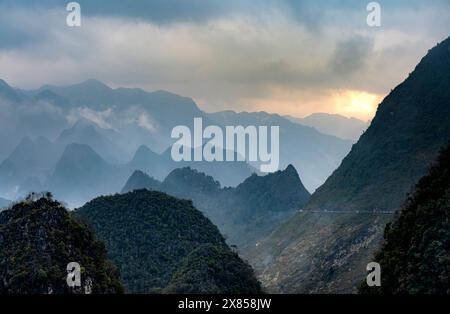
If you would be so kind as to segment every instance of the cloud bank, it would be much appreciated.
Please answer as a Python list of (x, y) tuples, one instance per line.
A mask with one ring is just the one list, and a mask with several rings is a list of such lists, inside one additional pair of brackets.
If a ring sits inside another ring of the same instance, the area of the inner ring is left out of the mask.
[[(227, 109), (254, 111), (262, 110), (298, 116), (320, 111), (339, 113), (364, 119), (371, 119), (379, 101), (397, 84), (401, 82), (433, 45), (450, 35), (450, 4), (446, 1), (410, 1), (380, 2), (382, 9), (382, 27), (372, 29), (366, 25), (367, 14), (364, 1), (250, 1), (182, 0), (132, 1), (125, 5), (123, 1), (79, 1), (82, 9), (82, 27), (70, 28), (65, 25), (67, 1), (46, 0), (35, 3), (20, 1), (0, 1), (0, 60), (1, 78), (20, 88), (36, 88), (45, 83), (61, 85), (96, 78), (114, 86), (142, 87), (148, 90), (164, 89), (194, 98), (204, 110), (213, 111)], [(141, 124), (151, 127), (151, 122), (142, 120)]]

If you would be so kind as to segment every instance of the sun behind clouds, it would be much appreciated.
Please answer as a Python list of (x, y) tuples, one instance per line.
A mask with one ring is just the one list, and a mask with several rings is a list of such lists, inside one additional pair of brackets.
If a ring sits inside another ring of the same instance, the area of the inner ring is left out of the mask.
[[(348, 117), (353, 117), (365, 121), (370, 121), (375, 115), (378, 105), (382, 100), (384, 95), (380, 94), (376, 94), (364, 91), (340, 89), (338, 90), (316, 90), (310, 93), (306, 93), (302, 90), (289, 90), (278, 88), (272, 88), (266, 97), (250, 99), (246, 99), (237, 106), (250, 111), (265, 111), (282, 115), (289, 115), (297, 117), (304, 117), (317, 112), (326, 112), (332, 114), (339, 114)], [(205, 102), (200, 101), (200, 106)]]
[(333, 98), (333, 106), (335, 111), (345, 116), (354, 117), (363, 120), (367, 121), (372, 119), (375, 114), (378, 105), (382, 99), (381, 95), (374, 94), (363, 91), (346, 90), (341, 92), (336, 93)]

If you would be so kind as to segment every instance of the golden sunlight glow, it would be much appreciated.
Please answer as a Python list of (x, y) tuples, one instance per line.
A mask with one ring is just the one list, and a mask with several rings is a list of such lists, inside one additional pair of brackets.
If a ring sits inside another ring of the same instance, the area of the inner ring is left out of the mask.
[(349, 90), (347, 91), (339, 92), (333, 95), (333, 103), (334, 107), (333, 111), (341, 114), (347, 116), (353, 116), (360, 119), (367, 120), (372, 119), (375, 114), (378, 104), (382, 101), (382, 96), (361, 91), (355, 91)]
[(238, 103), (236, 110), (261, 111), (265, 111), (275, 113), (282, 115), (286, 114), (297, 117), (303, 117), (316, 112), (323, 112), (333, 114), (339, 114), (348, 117), (353, 117), (365, 121), (371, 120), (375, 115), (378, 104), (382, 101), (383, 95), (379, 94), (375, 94), (363, 91), (351, 90), (316, 90), (308, 92), (301, 90), (272, 89), (270, 94), (264, 98), (244, 99), (242, 103)]

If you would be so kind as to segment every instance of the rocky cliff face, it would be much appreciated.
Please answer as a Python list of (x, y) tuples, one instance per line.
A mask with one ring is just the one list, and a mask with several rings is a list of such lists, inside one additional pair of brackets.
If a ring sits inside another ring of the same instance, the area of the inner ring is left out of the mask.
[(450, 136), (450, 37), (429, 51), (406, 80), (394, 89), (379, 106), (375, 117), (369, 127), (342, 162), (340, 166), (312, 196), (307, 206), (308, 209), (348, 210), (394, 210), (401, 206), (407, 194), (427, 171), (431, 163), (437, 158), (439, 151), (447, 142)]
[(429, 51), (407, 80), (392, 91), (380, 105), (371, 125), (339, 167), (313, 195), (305, 207), (305, 212), (298, 213), (263, 241), (249, 253), (249, 259), (258, 271), (261, 279), (271, 292), (322, 292), (327, 293), (356, 292), (360, 282), (366, 273), (365, 266), (374, 259), (373, 253), (380, 245), (385, 224), (391, 220), (393, 211), (399, 208), (416, 183), (426, 172), (450, 137), (450, 37)]
[(366, 265), (372, 260), (372, 255), (382, 239), (382, 232), (386, 223), (391, 219), (392, 215), (388, 214), (311, 212), (303, 212), (298, 214), (250, 251), (246, 256), (254, 267), (263, 285), (269, 292), (278, 293), (356, 293), (359, 284), (366, 274)]

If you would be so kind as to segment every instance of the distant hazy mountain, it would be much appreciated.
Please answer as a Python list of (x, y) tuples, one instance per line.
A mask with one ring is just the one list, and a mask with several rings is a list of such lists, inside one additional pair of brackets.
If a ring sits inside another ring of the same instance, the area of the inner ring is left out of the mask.
[(44, 86), (39, 90), (48, 90), (70, 100), (73, 110), (88, 109), (91, 116), (100, 117), (103, 113), (107, 112), (109, 116), (105, 118), (107, 123), (112, 124), (114, 128), (125, 134), (126, 142), (120, 143), (134, 150), (141, 145), (146, 145), (158, 152), (165, 150), (172, 142), (170, 137), (172, 128), (178, 125), (192, 126), (194, 117), (203, 117), (204, 113), (200, 110), (192, 99), (180, 96), (164, 91), (149, 92), (136, 88), (119, 88), (113, 89), (96, 80), (89, 80), (78, 84), (67, 86)]
[(386, 227), (384, 236), (385, 240), (380, 251), (375, 256), (374, 261), (381, 265), (383, 281), (381, 287), (368, 287), (365, 282), (361, 284), (360, 292), (378, 294), (427, 294), (442, 295), (449, 294), (450, 260), (450, 142), (441, 153), (437, 161), (426, 176), (420, 179), (413, 196), (408, 199), (393, 223)]
[(172, 170), (174, 166), (171, 160), (165, 156), (155, 153), (151, 149), (144, 145), (141, 145), (137, 150), (134, 156), (131, 161), (127, 163), (127, 168), (134, 170), (140, 170), (150, 174), (157, 179), (161, 180)]
[[(119, 192), (123, 186), (123, 182), (136, 170), (141, 170), (150, 173), (158, 179), (164, 178), (172, 171), (178, 167), (192, 164), (195, 168), (203, 169), (207, 172), (218, 176), (224, 185), (237, 185), (253, 173), (254, 169), (244, 162), (231, 163), (185, 162), (179, 163), (172, 161), (170, 155), (162, 155), (155, 153), (146, 146), (141, 146), (136, 152), (132, 160), (125, 164), (111, 162), (103, 157), (114, 154), (113, 145), (95, 126), (85, 121), (81, 121), (73, 127), (63, 132), (59, 138), (53, 143), (44, 138), (39, 138), (33, 141), (27, 138), (20, 143), (8, 159), (0, 164), (0, 187), (2, 194), (13, 199), (21, 197), (31, 192), (52, 191), (61, 200), (71, 207), (80, 206), (94, 197)], [(101, 147), (103, 154), (99, 153), (91, 147)], [(80, 142), (90, 143), (92, 145), (80, 144)]]
[(126, 179), (128, 173), (125, 167), (118, 166), (114, 166), (108, 163), (89, 146), (82, 144), (70, 144), (65, 150), (56, 165), (54, 171), (46, 185), (47, 189), (53, 192), (56, 197), (66, 202), (71, 206), (79, 206), (88, 200), (100, 195), (109, 194), (119, 191), (121, 183)]
[(33, 173), (36, 171), (46, 170), (52, 167), (52, 166), (59, 156), (55, 156), (56, 151), (51, 142), (47, 138), (43, 137), (39, 137), (33, 140), (27, 137), (23, 139), (11, 154), (9, 158), (17, 167), (23, 169), (21, 170)]
[(162, 180), (174, 169), (186, 167), (191, 167), (214, 177), (224, 186), (236, 186), (253, 173), (259, 171), (244, 161), (228, 162), (186, 161), (176, 162), (172, 160), (170, 149), (166, 150), (163, 154), (158, 154), (154, 152), (146, 146), (144, 146), (139, 147), (131, 161), (125, 165), (131, 170), (141, 170), (149, 174), (158, 180)]
[(51, 91), (46, 89), (44, 89), (36, 93), (32, 93), (32, 98), (33, 102), (35, 102), (41, 104), (49, 103), (56, 106), (60, 107), (67, 108), (71, 106), (70, 100)]
[(96, 231), (99, 237), (105, 241), (110, 257), (119, 268), (127, 290), (134, 293), (230, 293), (237, 294), (260, 293), (261, 288), (250, 267), (229, 249), (217, 228), (200, 212), (192, 206), (192, 202), (177, 199), (161, 192), (139, 190), (125, 194), (97, 198), (76, 211), (75, 214), (88, 222)]
[[(259, 169), (258, 163), (236, 162), (173, 162), (170, 152), (172, 143), (171, 132), (173, 127), (183, 125), (193, 129), (194, 118), (202, 118), (204, 127), (211, 125), (228, 126), (247, 125), (276, 125), (281, 127), (280, 170), (291, 164), (301, 171), (304, 184), (311, 192), (321, 185), (337, 166), (350, 148), (352, 142), (325, 135), (312, 128), (293, 123), (282, 117), (263, 113), (242, 113), (226, 112), (207, 114), (200, 110), (192, 99), (162, 91), (152, 92), (130, 88), (111, 88), (97, 80), (89, 80), (79, 84), (64, 86), (54, 86), (46, 85), (36, 91), (22, 91), (11, 87), (2, 80), (0, 87), (0, 128), (0, 164), (0, 194), (10, 197), (19, 197), (30, 191), (48, 189), (54, 180), (52, 176), (58, 161), (69, 144), (83, 144), (89, 146), (121, 175), (128, 170), (127, 177), (135, 170), (141, 170), (162, 181), (172, 170), (183, 167), (191, 167), (212, 176), (224, 186), (236, 186)], [(30, 136), (34, 138), (44, 137), (50, 139), (36, 154), (30, 144), (24, 145), (19, 141)], [(10, 156), (20, 147), (31, 160), (23, 166)], [(101, 175), (96, 179), (98, 190), (113, 192), (110, 188), (111, 182), (100, 184)], [(55, 186), (59, 190), (70, 190), (70, 186)]]
[(191, 98), (182, 97), (172, 93), (164, 91), (147, 92), (138, 88), (119, 88), (113, 89), (99, 81), (91, 79), (78, 84), (66, 86), (57, 86), (45, 85), (39, 90), (49, 90), (70, 100), (73, 106), (83, 106), (103, 110), (113, 107), (118, 106), (145, 105), (147, 110), (152, 111), (159, 112), (160, 118), (167, 117), (171, 117), (171, 120), (179, 118), (183, 116), (192, 116), (192, 113), (201, 115), (201, 112)]
[(21, 141), (7, 159), (0, 163), (0, 187), (3, 193), (13, 198), (20, 197), (19, 193), (24, 189), (26, 184), (29, 188), (32, 180), (35, 182), (34, 186), (39, 187), (40, 185), (50, 173), (60, 155), (56, 147), (46, 137), (40, 137), (33, 140), (27, 137)]
[[(187, 161), (173, 162), (170, 153), (170, 148), (162, 155), (167, 159), (171, 161), (172, 169), (190, 167), (213, 177), (220, 182), (222, 186), (228, 186), (235, 187), (253, 173), (259, 173), (259, 170), (245, 161), (238, 161), (236, 156), (235, 161), (228, 162), (230, 161), (221, 162), (215, 161), (211, 162), (203, 161), (199, 162), (195, 161)], [(226, 156), (227, 152), (224, 148), (223, 151), (223, 155)], [(235, 156), (238, 155), (234, 152)]]
[[(61, 87), (46, 85), (35, 91), (23, 91), (11, 87), (5, 81), (0, 81), (0, 115), (1, 119), (0, 128), (0, 139), (3, 144), (0, 148), (0, 160), (4, 159), (24, 136), (44, 136), (53, 139), (65, 129), (69, 128), (72, 121), (77, 118), (86, 118), (96, 123), (100, 123), (100, 127), (113, 125), (122, 137), (116, 139), (120, 148), (130, 154), (143, 144), (148, 145), (158, 152), (164, 151), (171, 144), (170, 131), (176, 125), (191, 125), (194, 117), (203, 117), (203, 113), (191, 99), (163, 91), (159, 91), (150, 93), (140, 89), (119, 88), (113, 89), (98, 81), (90, 80), (78, 84)], [(120, 160), (129, 159), (128, 155)]]
[[(43, 137), (51, 139), (55, 137), (68, 125), (67, 121), (67, 117), (69, 113), (63, 106), (57, 106), (47, 99), (45, 99), (45, 95), (40, 95), (36, 98), (28, 93), (14, 88), (10, 86), (4, 81), (0, 79), (0, 141), (3, 145), (0, 145), (0, 160), (3, 161), (10, 154), (23, 138), (28, 137), (32, 138)], [(52, 96), (47, 95), (49, 99)]]
[(225, 111), (207, 115), (216, 124), (224, 126), (230, 125), (255, 126), (280, 126), (280, 170), (292, 163), (302, 175), (302, 180), (308, 190), (313, 191), (324, 182), (329, 175), (335, 170), (340, 163), (343, 157), (349, 152), (352, 143), (348, 140), (343, 140), (333, 136), (325, 135), (310, 127), (294, 123), (285, 118), (275, 114), (269, 114), (264, 112), (252, 113), (244, 112), (238, 113), (231, 111)]
[(290, 121), (308, 126), (313, 127), (322, 133), (338, 137), (344, 139), (348, 139), (356, 142), (363, 133), (368, 127), (369, 123), (363, 121), (355, 118), (348, 118), (338, 114), (319, 113), (315, 113), (303, 118), (298, 118), (290, 116), (286, 116)]
[(128, 179), (125, 185), (122, 190), (122, 193), (126, 193), (131, 191), (143, 189), (144, 188), (150, 190), (155, 190), (160, 191), (161, 189), (161, 182), (157, 180), (143, 172), (139, 170), (136, 170)]
[[(279, 292), (326, 293), (355, 292), (366, 275), (366, 265), (373, 260), (373, 255), (382, 240), (385, 224), (392, 219), (392, 214), (383, 213), (382, 210), (394, 210), (400, 207), (415, 184), (426, 172), (437, 156), (440, 149), (450, 138), (450, 37), (430, 51), (405, 81), (394, 89), (382, 102), (371, 125), (331, 177), (313, 194), (304, 211), (295, 215), (263, 241), (248, 257), (270, 291)], [(425, 245), (435, 234), (426, 232), (419, 250), (407, 251), (416, 259), (425, 254), (421, 248), (426, 248), (431, 259), (441, 246), (438, 240), (429, 245)], [(408, 221), (421, 232), (430, 226), (422, 227), (423, 219), (417, 220), (407, 213)], [(416, 242), (404, 242), (399, 238), (403, 251)], [(428, 216), (426, 207), (419, 206), (418, 211), (425, 211), (424, 215)], [(420, 280), (432, 280), (433, 276), (425, 275)], [(440, 191), (426, 188), (432, 195)], [(407, 266), (408, 271), (414, 272), (419, 271)], [(414, 233), (406, 231), (408, 237)], [(394, 255), (389, 255), (398, 262)], [(424, 201), (431, 199), (425, 196)], [(399, 267), (398, 272), (404, 274)], [(416, 236), (420, 240), (421, 235)]]
[(252, 175), (235, 188), (221, 188), (220, 183), (212, 177), (191, 168), (176, 169), (169, 174), (163, 182), (158, 182), (141, 172), (135, 172), (127, 182), (122, 192), (126, 192), (136, 189), (143, 188), (160, 190), (180, 198), (193, 200), (195, 206), (208, 216), (228, 238), (228, 243), (236, 245), (243, 249), (247, 247), (255, 245), (258, 240), (267, 235), (289, 217), (290, 217), (306, 203), (310, 195), (303, 185), (294, 167), (289, 165), (286, 170), (264, 176)]
[[(30, 192), (39, 192), (48, 188), (49, 177), (53, 174), (56, 166), (66, 148), (72, 144), (84, 144), (99, 150), (99, 154), (111, 164), (117, 164), (120, 157), (121, 159), (121, 152), (107, 136), (109, 135), (113, 136), (112, 131), (102, 129), (87, 120), (81, 119), (70, 128), (65, 130), (52, 142), (44, 137), (39, 137), (35, 139), (31, 139), (27, 137), (23, 138), (8, 157), (4, 161), (0, 163), (0, 189), (4, 195), (13, 198), (18, 198), (22, 197)], [(58, 186), (58, 190), (68, 187), (63, 182), (70, 182), (70, 180), (62, 180), (63, 186)], [(72, 165), (76, 167), (82, 166), (89, 167), (89, 165), (78, 165), (74, 162)], [(96, 172), (98, 170), (92, 167), (92, 171)], [(78, 192), (74, 190), (75, 195)]]
[(88, 80), (77, 84), (66, 86), (59, 86), (45, 85), (35, 92), (39, 94), (44, 92), (49, 93), (49, 92), (55, 95), (59, 95), (65, 99), (70, 99), (71, 106), (103, 106), (109, 103), (116, 101), (111, 94), (112, 89), (107, 86), (101, 82), (94, 80)]
[[(107, 260), (105, 247), (103, 243), (99, 242), (89, 228), (83, 223), (75, 218), (60, 204), (45, 196), (36, 200), (28, 199), (15, 205), (10, 209), (0, 212), (0, 279), (0, 294), (82, 294), (89, 288), (93, 294), (118, 293), (124, 292), (116, 268)], [(66, 282), (68, 264), (75, 261), (82, 266), (81, 287), (71, 289)]]
[(13, 88), (7, 84), (4, 80), (0, 79), (0, 99), (1, 101), (5, 101), (13, 103), (21, 102), (23, 100), (24, 96), (20, 91)]
[[(186, 167), (173, 170), (161, 184), (161, 189), (168, 193), (184, 199), (197, 200), (203, 201), (194, 204), (200, 209), (203, 210), (203, 206), (199, 204), (213, 200), (218, 200), (221, 189), (220, 183), (210, 176), (197, 170)], [(204, 212), (209, 216), (211, 216), (211, 212)], [(212, 208), (208, 208), (210, 211)]]
[(117, 145), (112, 142), (112, 141), (101, 133), (107, 130), (102, 130), (91, 122), (84, 119), (80, 119), (70, 128), (63, 131), (55, 141), (55, 144), (61, 148), (65, 148), (68, 145), (76, 143), (77, 144), (83, 144), (88, 145), (93, 148), (106, 160), (111, 163), (118, 163), (122, 158), (122, 152)]

